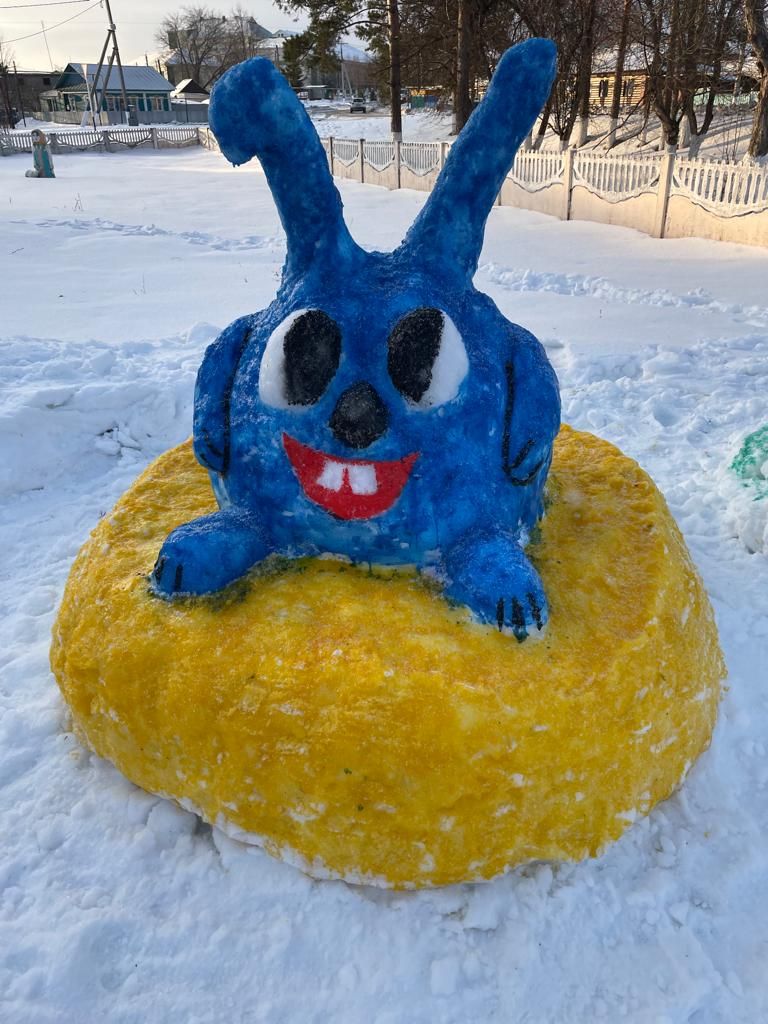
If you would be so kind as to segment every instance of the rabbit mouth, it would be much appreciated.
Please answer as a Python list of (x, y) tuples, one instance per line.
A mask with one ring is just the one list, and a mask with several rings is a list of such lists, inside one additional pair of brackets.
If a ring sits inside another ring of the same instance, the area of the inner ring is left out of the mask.
[(312, 448), (283, 433), (282, 442), (292, 468), (304, 492), (309, 499), (337, 518), (345, 520), (372, 518), (389, 510), (399, 497), (419, 456), (418, 452), (410, 454), (399, 460), (385, 461), (343, 459)]

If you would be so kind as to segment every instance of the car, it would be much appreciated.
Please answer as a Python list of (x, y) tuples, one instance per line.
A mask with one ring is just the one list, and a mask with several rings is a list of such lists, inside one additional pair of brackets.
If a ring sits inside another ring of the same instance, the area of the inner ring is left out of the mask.
[(367, 113), (367, 108), (366, 101), (361, 97), (356, 97), (351, 100), (349, 111), (351, 113)]

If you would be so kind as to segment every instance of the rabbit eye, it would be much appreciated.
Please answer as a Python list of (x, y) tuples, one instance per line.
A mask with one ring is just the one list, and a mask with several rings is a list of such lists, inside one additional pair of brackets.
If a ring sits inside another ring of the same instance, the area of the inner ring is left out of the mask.
[(388, 371), (395, 386), (410, 404), (422, 409), (429, 409), (454, 399), (468, 370), (468, 360), (465, 347), (454, 323), (447, 315), (438, 309), (425, 307), (412, 311), (398, 322), (390, 335), (388, 343)]
[(285, 319), (273, 332), (268, 340), (262, 358), (259, 375), (259, 393), (263, 402), (274, 407), (310, 406), (319, 400), (328, 387), (338, 368), (341, 354), (341, 333), (337, 324), (322, 309), (299, 310)]

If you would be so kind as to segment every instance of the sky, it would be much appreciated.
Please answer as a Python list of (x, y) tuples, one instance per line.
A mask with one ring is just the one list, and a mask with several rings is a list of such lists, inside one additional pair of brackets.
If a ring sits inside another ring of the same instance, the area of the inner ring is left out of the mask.
[[(11, 51), (19, 70), (49, 70), (52, 65), (62, 67), (71, 61), (97, 63), (106, 33), (107, 23), (106, 10), (100, 0), (70, 0), (44, 4), (39, 0), (0, 0), (0, 37)], [(112, 13), (117, 27), (118, 46), (124, 63), (144, 63), (144, 54), (158, 51), (155, 34), (163, 17), (180, 9), (185, 4), (172, 0), (111, 0)], [(266, 28), (272, 30), (297, 27), (289, 15), (281, 11), (269, 0), (247, 0), (241, 5)], [(212, 8), (225, 14), (235, 6), (235, 0), (203, 0)], [(19, 37), (42, 32), (41, 20), (45, 25), (50, 59), (42, 33), (26, 40)], [(68, 24), (52, 27), (68, 18), (74, 18)]]

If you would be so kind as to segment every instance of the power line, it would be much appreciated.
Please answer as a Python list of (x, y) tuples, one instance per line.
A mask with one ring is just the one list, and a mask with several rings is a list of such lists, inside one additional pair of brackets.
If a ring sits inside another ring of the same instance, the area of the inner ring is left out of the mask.
[(69, 5), (88, 2), (87, 0), (48, 0), (48, 2), (40, 2), (24, 4), (6, 5), (0, 5), (0, 10), (16, 10), (40, 7), (58, 6)]
[(4, 43), (7, 45), (42, 35), (46, 32), (49, 32), (83, 15), (97, 6), (101, 5), (101, 0), (96, 0), (95, 3), (74, 15), (66, 19), (49, 27), (43, 31), (39, 31), (9, 40), (4, 40)]

